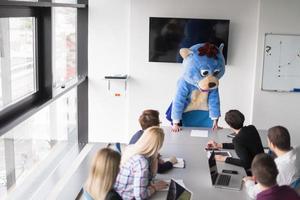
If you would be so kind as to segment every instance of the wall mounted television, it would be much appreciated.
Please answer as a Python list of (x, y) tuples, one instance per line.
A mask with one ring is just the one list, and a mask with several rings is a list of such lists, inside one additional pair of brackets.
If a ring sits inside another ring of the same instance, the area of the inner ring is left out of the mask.
[(209, 19), (202, 19), (180, 18), (172, 18), (150, 17), (149, 22), (149, 62), (162, 62), (181, 63), (182, 59), (179, 53), (180, 48), (188, 48), (197, 43), (210, 42), (218, 46), (222, 43), (224, 43), (224, 47), (223, 52), (225, 58), (225, 62), (227, 62), (228, 39), (229, 33), (229, 26), (230, 22), (229, 20)]

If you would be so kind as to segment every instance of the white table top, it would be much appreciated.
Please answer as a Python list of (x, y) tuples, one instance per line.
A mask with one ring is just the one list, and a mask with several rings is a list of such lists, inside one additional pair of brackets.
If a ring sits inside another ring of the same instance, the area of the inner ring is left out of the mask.
[[(160, 152), (163, 157), (168, 157), (173, 155), (184, 159), (186, 165), (184, 169), (175, 168), (164, 174), (160, 174), (155, 178), (166, 180), (173, 178), (176, 179), (182, 179), (186, 187), (193, 192), (193, 199), (198, 200), (202, 199), (207, 200), (224, 200), (231, 199), (238, 200), (249, 199), (244, 188), (240, 191), (221, 189), (216, 188), (212, 185), (209, 171), (207, 153), (204, 149), (209, 139), (213, 139), (218, 142), (231, 142), (231, 138), (227, 137), (227, 135), (233, 132), (228, 129), (223, 129), (213, 132), (209, 129), (197, 128), (184, 128), (180, 133), (171, 133), (170, 127), (163, 127), (165, 131), (165, 139), (164, 144)], [(224, 169), (228, 169), (237, 170), (241, 176), (246, 176), (244, 168), (220, 162), (217, 162), (218, 170), (220, 172)], [(190, 134), (191, 130), (208, 130), (208, 138), (195, 137), (191, 137)], [(159, 192), (154, 195), (152, 199), (165, 199), (167, 195), (167, 192)], [(266, 145), (266, 131), (259, 131), (264, 145)], [(233, 157), (236, 157), (234, 150), (230, 150)]]

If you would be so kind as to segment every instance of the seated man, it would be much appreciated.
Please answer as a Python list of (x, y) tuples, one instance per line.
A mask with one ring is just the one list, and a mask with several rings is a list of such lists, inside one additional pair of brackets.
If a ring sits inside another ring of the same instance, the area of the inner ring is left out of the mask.
[(225, 121), (236, 134), (231, 143), (217, 143), (212, 140), (208, 142), (208, 148), (212, 148), (235, 149), (236, 153), (239, 158), (234, 158), (218, 155), (215, 157), (217, 161), (221, 161), (235, 165), (244, 167), (244, 168), (249, 176), (251, 173), (249, 170), (251, 166), (252, 161), (256, 154), (265, 152), (264, 151), (261, 140), (258, 132), (255, 126), (251, 125), (247, 126), (243, 126), (244, 120), (244, 115), (240, 111), (236, 110), (229, 110), (225, 116)]
[[(280, 126), (276, 126), (268, 129), (268, 145), (271, 151), (276, 155), (275, 162), (277, 166), (279, 173), (277, 177), (277, 181), (278, 185), (290, 185), (296, 181), (300, 178), (300, 147), (292, 148), (290, 144), (290, 135), (288, 131), (285, 127)], [(254, 181), (252, 177), (245, 177), (244, 179), (248, 194), (251, 198), (255, 199), (257, 194), (260, 192), (258, 185)]]
[[(142, 130), (137, 131), (132, 137), (129, 143), (130, 144), (135, 144), (139, 139), (147, 128), (154, 126), (159, 126), (160, 122), (159, 117), (159, 113), (158, 111), (149, 109), (150, 110), (144, 110), (142, 114), (139, 118), (139, 122), (142, 129)], [(159, 173), (163, 173), (173, 168), (173, 165), (177, 163), (177, 161), (176, 157), (172, 156), (170, 159), (170, 161), (165, 162), (161, 159), (159, 157), (158, 163), (158, 167), (157, 172)]]
[(252, 169), (253, 177), (257, 182), (257, 184), (261, 192), (257, 194), (257, 200), (284, 200), (282, 199), (291, 200), (300, 200), (300, 198), (296, 192), (291, 188), (288, 186), (278, 186), (277, 181), (276, 183), (276, 178), (278, 174), (278, 170), (275, 163), (273, 159), (270, 155), (264, 154), (260, 154), (256, 156), (255, 157), (252, 164)]

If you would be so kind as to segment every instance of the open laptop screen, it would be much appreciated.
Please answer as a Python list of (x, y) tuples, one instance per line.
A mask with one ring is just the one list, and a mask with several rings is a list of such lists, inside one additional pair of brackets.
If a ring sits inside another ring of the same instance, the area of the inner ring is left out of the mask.
[(170, 183), (170, 186), (168, 191), (167, 200), (190, 200), (192, 195), (190, 191), (187, 190), (182, 186), (176, 182), (172, 179)]
[(215, 154), (214, 150), (211, 154), (209, 159), (208, 159), (210, 174), (212, 182), (213, 186), (214, 185), (218, 176), (218, 172), (215, 158)]

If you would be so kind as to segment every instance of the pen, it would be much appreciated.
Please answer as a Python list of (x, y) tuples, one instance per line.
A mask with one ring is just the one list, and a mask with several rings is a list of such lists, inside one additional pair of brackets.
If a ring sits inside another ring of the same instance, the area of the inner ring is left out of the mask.
[(300, 88), (295, 88), (291, 91), (294, 92), (300, 92)]

